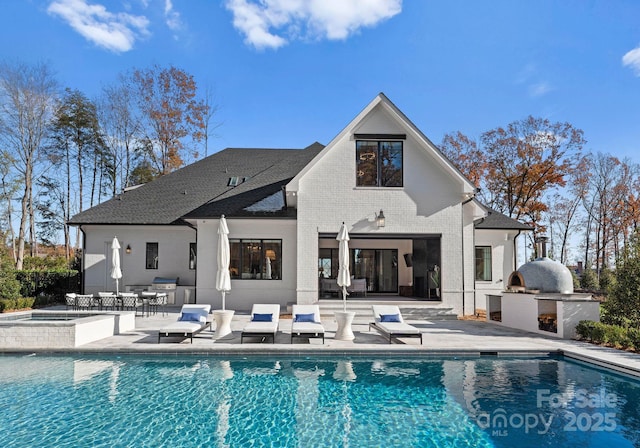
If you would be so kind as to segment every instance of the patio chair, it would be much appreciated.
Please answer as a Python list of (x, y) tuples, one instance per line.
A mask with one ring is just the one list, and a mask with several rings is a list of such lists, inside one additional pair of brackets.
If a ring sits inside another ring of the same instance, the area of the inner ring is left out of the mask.
[(120, 293), (120, 297), (123, 310), (134, 310), (136, 317), (138, 313), (138, 309), (142, 309), (141, 313), (144, 317), (144, 303), (142, 299), (135, 293)]
[(149, 315), (150, 313), (157, 314), (159, 306), (162, 308), (163, 317), (166, 313), (165, 308), (167, 301), (167, 293), (162, 293), (147, 291), (141, 293), (143, 300), (147, 300), (147, 314)]
[(76, 298), (77, 294), (75, 293), (66, 293), (65, 295), (65, 299), (66, 309), (68, 310), (70, 309), (75, 310), (77, 309), (77, 305)]
[(172, 323), (160, 329), (158, 336), (158, 343), (160, 343), (161, 337), (179, 337), (190, 338), (193, 344), (193, 337), (211, 325), (211, 322), (208, 317), (212, 305), (206, 304), (185, 304), (182, 307), (178, 321)]
[(251, 313), (251, 319), (242, 330), (241, 335), (241, 342), (242, 344), (245, 337), (260, 337), (263, 341), (268, 337), (272, 337), (272, 343), (275, 343), (275, 337), (278, 329), (280, 309), (280, 304), (254, 304)]
[(291, 344), (293, 341), (294, 337), (322, 337), (323, 345), (325, 338), (325, 330), (321, 322), (319, 307), (318, 305), (298, 305), (294, 304), (292, 307), (292, 317)]
[(100, 301), (100, 307), (104, 309), (112, 308), (112, 310), (116, 310), (117, 306), (117, 298), (114, 292), (98, 292), (98, 297)]
[(419, 337), (422, 345), (423, 332), (415, 326), (405, 323), (398, 306), (392, 305), (373, 305), (372, 308), (375, 320), (369, 324), (369, 330), (374, 329), (385, 336), (388, 336), (390, 344), (393, 338), (408, 337)]
[(76, 294), (76, 308), (79, 310), (90, 310), (94, 304), (94, 296), (92, 295), (82, 295), (78, 294), (77, 296)]

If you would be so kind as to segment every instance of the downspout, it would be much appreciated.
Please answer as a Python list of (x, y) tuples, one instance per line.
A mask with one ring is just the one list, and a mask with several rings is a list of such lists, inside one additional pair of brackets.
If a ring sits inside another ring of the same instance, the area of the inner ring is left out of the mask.
[(519, 230), (517, 234), (514, 236), (513, 249), (513, 271), (517, 271), (517, 239), (520, 234), (521, 234), (522, 230)]
[(81, 282), (80, 289), (83, 295), (84, 293), (85, 295), (85, 271), (86, 249), (86, 234), (81, 225), (80, 224), (79, 229), (82, 234), (82, 250), (81, 273)]
[[(461, 207), (461, 231), (462, 239), (461, 243), (462, 271), (462, 316), (465, 317), (465, 300), (466, 296), (465, 267), (465, 255), (464, 224), (464, 205), (470, 202), (474, 199), (475, 195), (462, 202)], [(474, 304), (475, 302), (475, 291), (474, 293)]]

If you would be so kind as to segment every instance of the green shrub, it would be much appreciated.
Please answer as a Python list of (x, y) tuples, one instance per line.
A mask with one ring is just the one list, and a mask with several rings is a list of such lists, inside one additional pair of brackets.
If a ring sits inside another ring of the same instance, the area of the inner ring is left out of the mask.
[(609, 294), (615, 285), (616, 279), (614, 274), (609, 268), (605, 268), (601, 270), (599, 277), (599, 284), (600, 290), (607, 294)]
[(20, 292), (21, 286), (19, 282), (11, 272), (0, 273), (0, 299), (7, 299), (9, 300), (16, 299), (20, 296)]
[(19, 297), (14, 299), (6, 299), (0, 300), (0, 311), (3, 312), (13, 310), (25, 309), (32, 308), (35, 300), (34, 298), (24, 297)]
[(580, 281), (580, 285), (582, 289), (591, 290), (595, 290), (599, 289), (598, 279), (594, 271), (590, 269), (585, 269), (582, 274)]
[(598, 344), (606, 344), (619, 349), (631, 349), (640, 350), (640, 329), (624, 327), (616, 325), (611, 325), (599, 322), (587, 321), (580, 321), (576, 327), (576, 332), (579, 338), (585, 340)]
[(631, 346), (629, 347), (636, 351), (640, 351), (640, 329), (636, 328), (627, 328), (627, 333), (629, 340)]

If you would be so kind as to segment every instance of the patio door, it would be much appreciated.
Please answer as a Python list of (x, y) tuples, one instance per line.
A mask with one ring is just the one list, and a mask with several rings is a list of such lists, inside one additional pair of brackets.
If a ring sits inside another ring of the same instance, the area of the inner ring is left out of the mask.
[(398, 294), (398, 249), (351, 249), (352, 273), (355, 278), (367, 278), (367, 291), (373, 293), (383, 293)]

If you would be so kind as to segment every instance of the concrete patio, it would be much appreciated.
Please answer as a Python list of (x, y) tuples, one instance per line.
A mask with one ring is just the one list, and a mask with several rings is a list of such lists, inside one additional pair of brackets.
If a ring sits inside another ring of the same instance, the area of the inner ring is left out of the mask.
[(207, 329), (195, 336), (192, 344), (189, 338), (164, 338), (158, 344), (158, 329), (178, 319), (179, 308), (171, 307), (163, 317), (161, 313), (135, 317), (135, 330), (89, 343), (73, 349), (45, 349), (36, 351), (93, 353), (97, 352), (185, 354), (189, 353), (210, 354), (308, 354), (312, 353), (365, 355), (369, 354), (382, 355), (387, 354), (429, 356), (441, 354), (458, 355), (514, 355), (560, 353), (572, 358), (586, 361), (632, 375), (640, 377), (640, 354), (628, 352), (571, 340), (561, 340), (532, 333), (507, 328), (482, 321), (464, 320), (406, 320), (421, 329), (425, 333), (423, 345), (415, 338), (397, 339), (390, 345), (387, 338), (374, 331), (369, 330), (369, 318), (357, 315), (353, 325), (355, 340), (347, 342), (333, 339), (337, 326), (333, 314), (322, 314), (322, 322), (326, 331), (325, 345), (321, 339), (295, 339), (292, 345), (290, 341), (291, 317), (285, 314), (281, 316), (278, 333), (274, 343), (248, 339), (240, 344), (240, 332), (249, 319), (249, 313), (236, 312), (232, 322), (232, 334), (219, 340), (213, 340), (214, 332)]

